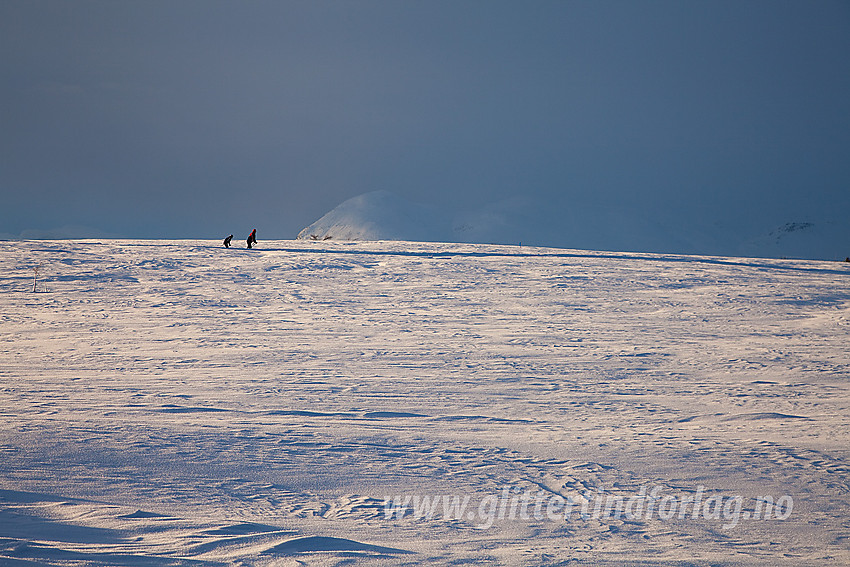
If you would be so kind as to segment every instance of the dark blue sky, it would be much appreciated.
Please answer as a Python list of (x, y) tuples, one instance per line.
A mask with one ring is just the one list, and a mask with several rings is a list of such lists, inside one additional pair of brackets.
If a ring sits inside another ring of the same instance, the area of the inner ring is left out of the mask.
[(850, 207), (850, 3), (814, 1), (590, 2), (411, 1), (69, 1), (0, 1), (0, 232), (7, 235), (77, 224), (120, 236), (162, 238), (213, 237), (259, 229), (260, 238), (288, 238), (346, 198), (380, 188), (420, 202), (454, 210), (521, 194), (549, 204), (554, 219), (564, 207), (593, 213), (612, 206), (659, 219), (691, 216), (745, 223), (762, 216), (785, 222), (847, 212)]

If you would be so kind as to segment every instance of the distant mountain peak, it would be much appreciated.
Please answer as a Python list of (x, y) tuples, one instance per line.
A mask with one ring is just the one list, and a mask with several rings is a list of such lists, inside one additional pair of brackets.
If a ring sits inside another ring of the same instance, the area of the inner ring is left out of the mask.
[(771, 234), (781, 238), (783, 236), (792, 233), (811, 229), (815, 226), (814, 223), (808, 222), (789, 222), (775, 230)]

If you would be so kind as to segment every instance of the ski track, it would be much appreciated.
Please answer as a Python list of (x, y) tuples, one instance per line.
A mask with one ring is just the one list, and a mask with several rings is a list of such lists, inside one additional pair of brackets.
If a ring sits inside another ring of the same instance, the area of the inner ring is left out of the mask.
[[(850, 565), (850, 468), (849, 464), (850, 266), (828, 262), (590, 252), (526, 247), (428, 243), (264, 241), (255, 250), (224, 249), (215, 241), (0, 241), (0, 565), (463, 565)], [(471, 495), (474, 503), (508, 488), (574, 497), (596, 490), (629, 496), (644, 486), (691, 494), (699, 485), (714, 494), (793, 496), (794, 512), (785, 520), (742, 522), (731, 530), (701, 519), (595, 519), (498, 521), (485, 530), (464, 519), (384, 517), (384, 500), (406, 494)], [(32, 293), (33, 268), (41, 263), (36, 293)]]

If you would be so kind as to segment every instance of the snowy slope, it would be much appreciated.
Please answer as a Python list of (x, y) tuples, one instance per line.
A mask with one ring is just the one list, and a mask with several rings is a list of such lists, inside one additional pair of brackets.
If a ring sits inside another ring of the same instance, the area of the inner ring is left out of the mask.
[[(334, 241), (261, 241), (256, 250), (223, 249), (218, 241), (0, 241), (0, 565), (565, 565), (850, 565), (848, 476), (850, 267), (844, 263), (593, 252), (512, 246)], [(608, 497), (644, 506), (629, 516), (604, 513)], [(469, 498), (468, 510), (447, 509), (453, 498)], [(420, 503), (403, 514), (393, 505)], [(561, 504), (575, 502), (569, 518)]]
[(349, 199), (300, 232), (297, 239), (382, 240), (515, 244), (520, 243), (601, 250), (723, 255), (732, 256), (841, 260), (850, 255), (850, 223), (842, 218), (825, 217), (792, 219), (750, 218), (736, 222), (709, 218), (701, 211), (688, 210), (676, 215), (659, 211), (655, 214), (645, 207), (635, 208), (613, 203), (604, 206), (575, 203), (559, 206), (552, 203), (537, 201), (528, 196), (518, 196), (483, 205), (471, 211), (442, 211), (412, 202), (386, 191), (376, 191)]

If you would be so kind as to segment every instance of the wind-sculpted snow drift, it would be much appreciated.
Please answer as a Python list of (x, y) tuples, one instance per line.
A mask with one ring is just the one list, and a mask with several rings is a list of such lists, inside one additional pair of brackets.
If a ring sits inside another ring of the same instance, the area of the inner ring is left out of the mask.
[(223, 248), (219, 241), (0, 241), (0, 564), (7, 565), (655, 565), (850, 565), (848, 459), (848, 332), (850, 328), (850, 267), (845, 263), (580, 251), (512, 246), (333, 241), (261, 241), (256, 249)]

